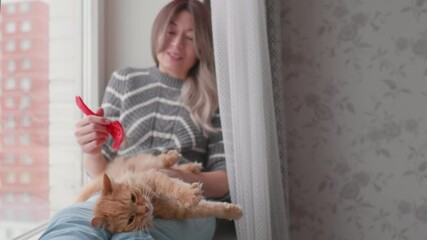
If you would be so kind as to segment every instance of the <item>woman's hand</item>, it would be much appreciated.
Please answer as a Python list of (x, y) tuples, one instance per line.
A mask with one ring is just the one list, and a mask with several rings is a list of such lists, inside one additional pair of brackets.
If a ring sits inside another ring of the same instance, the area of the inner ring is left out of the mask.
[(77, 122), (75, 130), (75, 134), (77, 142), (80, 146), (83, 152), (89, 155), (100, 155), (102, 146), (105, 142), (109, 134), (108, 131), (107, 126), (111, 121), (103, 117), (103, 110), (104, 109), (100, 108), (96, 111), (96, 115), (91, 115), (83, 118)]

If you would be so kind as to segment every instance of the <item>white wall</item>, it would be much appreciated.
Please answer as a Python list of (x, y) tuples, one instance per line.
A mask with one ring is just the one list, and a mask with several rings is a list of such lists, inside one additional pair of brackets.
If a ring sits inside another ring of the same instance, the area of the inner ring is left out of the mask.
[(152, 66), (154, 62), (151, 55), (151, 27), (155, 17), (159, 11), (169, 0), (128, 0), (124, 1), (112, 0), (105, 1), (105, 67), (104, 71), (105, 79), (104, 85), (108, 82), (110, 76), (113, 71), (119, 68), (130, 66), (135, 67), (145, 67)]

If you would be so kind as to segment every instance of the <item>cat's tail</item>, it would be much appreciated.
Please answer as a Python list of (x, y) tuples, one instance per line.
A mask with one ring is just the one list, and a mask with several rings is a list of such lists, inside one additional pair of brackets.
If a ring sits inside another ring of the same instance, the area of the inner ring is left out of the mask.
[(101, 175), (95, 178), (83, 187), (78, 194), (75, 200), (75, 202), (83, 202), (90, 198), (92, 195), (102, 190), (102, 186), (103, 174), (101, 174)]

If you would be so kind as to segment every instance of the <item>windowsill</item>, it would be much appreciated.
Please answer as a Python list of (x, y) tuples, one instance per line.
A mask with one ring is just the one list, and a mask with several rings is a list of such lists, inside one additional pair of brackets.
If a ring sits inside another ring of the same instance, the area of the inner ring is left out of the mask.
[(49, 223), (45, 223), (41, 225), (21, 235), (17, 237), (13, 238), (13, 240), (38, 240), (41, 235), (46, 228), (48, 224)]

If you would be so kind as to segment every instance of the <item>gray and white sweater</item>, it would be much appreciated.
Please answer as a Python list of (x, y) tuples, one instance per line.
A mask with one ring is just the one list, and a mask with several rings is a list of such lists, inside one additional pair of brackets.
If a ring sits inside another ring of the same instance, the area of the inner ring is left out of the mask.
[[(201, 162), (205, 171), (220, 170), (225, 170), (225, 163), (223, 141), (221, 131), (204, 136), (195, 122), (191, 119), (189, 109), (179, 101), (183, 80), (171, 77), (159, 71), (156, 67), (146, 69), (124, 68), (113, 73), (105, 92), (102, 105), (104, 112), (104, 116), (112, 120), (119, 120), (125, 129), (126, 136), (125, 141), (117, 152), (112, 150), (112, 140), (110, 136), (103, 148), (103, 154), (110, 160), (118, 156), (127, 156), (134, 155), (140, 152), (163, 152), (170, 149), (177, 149), (186, 160)], [(221, 129), (219, 111), (212, 119), (212, 123), (215, 128)]]

